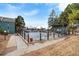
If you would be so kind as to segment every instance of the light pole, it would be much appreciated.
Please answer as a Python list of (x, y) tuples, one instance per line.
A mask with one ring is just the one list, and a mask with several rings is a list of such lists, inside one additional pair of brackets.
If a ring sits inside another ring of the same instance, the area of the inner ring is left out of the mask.
[(4, 38), (6, 41), (6, 29), (4, 32)]
[(9, 23), (8, 25), (8, 34), (9, 32)]

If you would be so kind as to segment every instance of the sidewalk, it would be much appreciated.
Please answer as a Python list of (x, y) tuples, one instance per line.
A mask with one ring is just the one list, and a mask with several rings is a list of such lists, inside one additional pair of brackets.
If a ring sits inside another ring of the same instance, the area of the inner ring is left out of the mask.
[[(6, 47), (6, 50), (4, 52), (5, 55), (9, 54), (9, 53), (19, 50), (28, 48), (27, 47), (27, 46), (19, 36), (12, 35), (10, 38)], [(15, 54), (14, 53), (14, 55), (15, 55)]]
[[(17, 49), (11, 52), (7, 53), (7, 54), (5, 54), (5, 56), (11, 56), (12, 55), (12, 56), (19, 56), (19, 55), (24, 55), (25, 54), (35, 50), (37, 50), (45, 47), (55, 43), (52, 45), (65, 39), (65, 37), (59, 39), (56, 39), (56, 40), (50, 40), (43, 43), (35, 43), (34, 45), (29, 45), (28, 47), (22, 40), (19, 36), (15, 36), (13, 35), (13, 36), (11, 36), (12, 38), (10, 39), (10, 42), (11, 42), (12, 39), (12, 42), (14, 42), (14, 45), (16, 45), (17, 46)], [(11, 43), (8, 43), (11, 44)], [(13, 43), (12, 43), (13, 44)], [(11, 45), (10, 46), (11, 46)]]

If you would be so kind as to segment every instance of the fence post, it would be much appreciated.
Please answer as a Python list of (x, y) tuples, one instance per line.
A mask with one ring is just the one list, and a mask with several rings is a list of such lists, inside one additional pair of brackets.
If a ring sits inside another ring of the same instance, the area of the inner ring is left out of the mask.
[(49, 29), (47, 29), (47, 40), (49, 40)]
[(29, 31), (27, 36), (28, 38), (28, 44), (29, 42)]
[(58, 33), (58, 37), (60, 37), (59, 31)]
[(42, 40), (41, 37), (41, 30), (40, 33), (40, 42)]
[(23, 35), (24, 33), (24, 39), (26, 39), (26, 34), (24, 30)]

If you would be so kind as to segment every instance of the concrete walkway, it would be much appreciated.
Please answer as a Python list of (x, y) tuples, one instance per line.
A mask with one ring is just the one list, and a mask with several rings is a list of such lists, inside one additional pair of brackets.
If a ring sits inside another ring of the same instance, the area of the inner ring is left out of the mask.
[[(6, 47), (6, 51), (3, 52), (7, 54), (4, 55), (7, 55), (15, 51), (22, 50), (26, 49), (27, 47), (26, 43), (18, 36), (14, 35), (13, 34), (10, 38), (8, 43)], [(10, 50), (10, 51), (9, 52), (9, 50)], [(13, 54), (12, 53), (12, 55), (13, 55)], [(14, 53), (14, 55), (15, 55), (15, 54)]]
[(54, 44), (61, 41), (65, 39), (65, 37), (57, 40), (50, 40), (43, 43), (36, 43), (33, 45), (26, 46), (28, 45), (18, 36), (12, 35), (9, 42), (8, 41), (8, 46), (16, 46), (17, 47), (16, 50), (13, 51), (8, 53), (8, 51), (6, 55), (5, 53), (5, 56), (14, 56), (25, 55), (23, 54), (28, 53), (35, 50), (43, 48), (49, 45)]
[(26, 49), (27, 47), (26, 43), (18, 36), (15, 36), (16, 43), (17, 47), (17, 50)]
[(14, 38), (16, 37), (13, 35), (12, 35), (9, 40), (7, 46), (7, 48), (14, 46), (16, 46), (16, 42)]

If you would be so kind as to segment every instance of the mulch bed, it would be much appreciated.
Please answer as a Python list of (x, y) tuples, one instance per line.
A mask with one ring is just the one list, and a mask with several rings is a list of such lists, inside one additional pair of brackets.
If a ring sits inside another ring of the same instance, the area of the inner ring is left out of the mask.
[(3, 34), (2, 36), (0, 33), (0, 55), (3, 55), (4, 50), (5, 52), (6, 46), (10, 37), (10, 35), (8, 35), (6, 36), (6, 40), (3, 38), (5, 38)]

